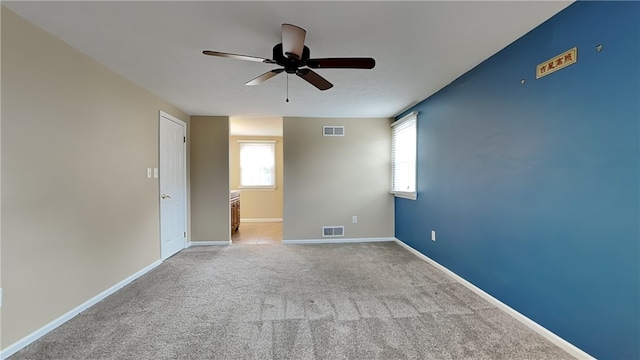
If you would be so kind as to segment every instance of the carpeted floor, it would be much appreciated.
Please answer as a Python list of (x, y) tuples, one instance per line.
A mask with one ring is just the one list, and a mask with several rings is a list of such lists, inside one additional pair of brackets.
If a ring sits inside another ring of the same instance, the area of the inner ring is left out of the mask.
[(195, 247), (187, 249), (167, 260), (151, 272), (74, 318), (14, 355), (9, 359), (365, 359), (570, 359), (569, 355), (441, 272), (393, 242), (382, 243), (295, 245), (233, 245), (226, 247)]

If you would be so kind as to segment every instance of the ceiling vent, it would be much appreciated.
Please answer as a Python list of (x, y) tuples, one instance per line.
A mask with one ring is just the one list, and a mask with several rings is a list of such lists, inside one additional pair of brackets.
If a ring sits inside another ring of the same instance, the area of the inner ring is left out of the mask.
[(345, 132), (344, 126), (323, 126), (323, 136), (344, 136)]
[(322, 227), (323, 237), (339, 237), (344, 236), (344, 226), (326, 226)]

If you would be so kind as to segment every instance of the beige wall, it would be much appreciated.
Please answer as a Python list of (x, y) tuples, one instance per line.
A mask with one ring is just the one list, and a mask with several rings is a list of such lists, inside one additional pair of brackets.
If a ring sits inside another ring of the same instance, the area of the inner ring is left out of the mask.
[[(1, 226), (2, 220), (1, 205), (0, 207), (0, 289), (2, 289), (2, 264), (1, 260), (2, 258), (1, 254), (2, 244), (2, 228)], [(1, 185), (2, 174), (1, 157), (2, 159), (1, 152), (1, 131), (2, 125), (1, 107), (0, 110), (0, 199), (2, 199), (1, 190), (2, 186)], [(3, 348), (1, 343), (2, 335), (2, 326), (0, 325), (0, 352)], [(0, 324), (2, 323), (2, 308), (0, 303)], [(1, 68), (1, 55), (2, 51), (0, 45), (0, 70)], [(2, 13), (3, 7), (0, 5), (0, 20)], [(1, 85), (0, 87), (0, 101), (1, 99)], [(0, 85), (1, 83), (1, 70), (0, 72)], [(1, 37), (1, 25), (0, 27), (0, 39)], [(0, 301), (1, 299), (1, 293), (0, 295)]]
[(99, 64), (3, 7), (1, 16), (2, 92), (1, 172), (2, 176), (1, 281), (4, 292), (1, 347), (4, 349), (133, 274), (160, 259), (158, 180), (146, 178), (146, 167), (158, 167), (158, 137), (159, 111), (163, 110), (189, 123), (187, 115)]
[[(231, 136), (230, 141), (230, 180), (231, 188), (241, 190), (241, 219), (282, 219), (283, 211), (283, 138), (266, 136), (262, 137), (242, 136)], [(239, 140), (251, 140), (255, 141), (264, 140), (276, 141), (276, 189), (239, 189), (240, 181), (240, 161)]]
[(190, 123), (190, 163), (191, 205), (191, 241), (230, 241), (229, 172), (229, 118), (225, 116), (192, 116)]
[[(375, 118), (368, 119), (293, 118), (285, 116), (283, 128), (284, 134), (284, 203), (283, 240), (320, 239), (322, 226), (345, 225), (345, 238), (365, 238), (392, 237), (394, 232), (393, 197), (389, 194), (390, 184), (390, 119)], [(345, 125), (345, 137), (322, 137), (322, 125)], [(358, 216), (358, 224), (352, 224), (353, 215)]]

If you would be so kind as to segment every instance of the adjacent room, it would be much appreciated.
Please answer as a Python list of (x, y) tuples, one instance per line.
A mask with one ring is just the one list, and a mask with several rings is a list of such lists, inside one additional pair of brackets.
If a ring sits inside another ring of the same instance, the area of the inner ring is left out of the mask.
[(231, 197), (231, 243), (254, 244), (277, 244), (282, 242), (283, 190), (283, 117), (261, 118), (244, 118), (230, 117), (229, 121), (230, 125), (229, 153)]
[(3, 1), (0, 5), (0, 359), (256, 359), (640, 359), (640, 3), (631, 1), (283, 1), (140, 1)]

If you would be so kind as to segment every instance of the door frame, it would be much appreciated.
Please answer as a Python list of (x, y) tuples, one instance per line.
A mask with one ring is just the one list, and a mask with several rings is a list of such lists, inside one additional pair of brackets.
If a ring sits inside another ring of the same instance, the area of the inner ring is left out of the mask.
[[(183, 160), (184, 168), (183, 175), (184, 187), (183, 191), (184, 205), (184, 217), (183, 221), (186, 234), (184, 240), (183, 249), (187, 248), (188, 240), (190, 236), (188, 225), (188, 216), (187, 212), (188, 208), (187, 173), (188, 168), (187, 163), (187, 149), (186, 145), (187, 127), (187, 123), (161, 110), (159, 111), (158, 133), (158, 163), (160, 169), (161, 163), (161, 158), (160, 160), (162, 145), (162, 139), (160, 135), (163, 119), (174, 122), (183, 127), (183, 132), (185, 140), (183, 143)], [(158, 173), (158, 189), (159, 219), (159, 233), (160, 253), (162, 262), (163, 261), (171, 256), (164, 256), (162, 237), (162, 208), (161, 197), (162, 191), (161, 184), (162, 180), (160, 170)]]

